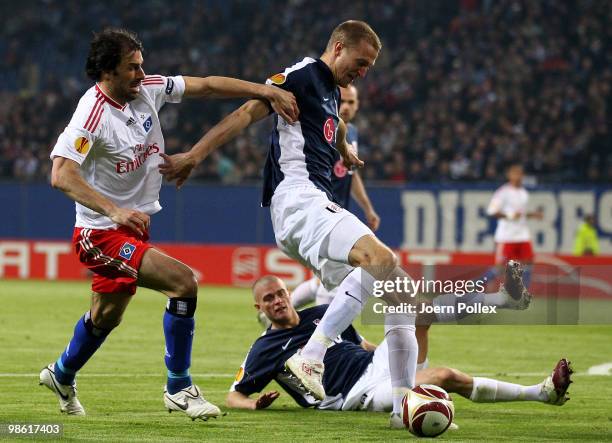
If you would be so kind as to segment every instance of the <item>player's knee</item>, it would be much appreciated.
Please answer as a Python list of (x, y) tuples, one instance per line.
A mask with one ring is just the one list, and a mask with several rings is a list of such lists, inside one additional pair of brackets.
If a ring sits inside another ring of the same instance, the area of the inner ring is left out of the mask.
[(385, 246), (378, 246), (369, 251), (363, 251), (359, 254), (355, 254), (355, 261), (354, 265), (357, 266), (379, 270), (388, 274), (390, 272), (398, 266), (398, 260), (396, 255), (392, 250)]
[(399, 265), (399, 261), (397, 257), (393, 251), (385, 246), (377, 249), (376, 253), (374, 255), (372, 265), (380, 268), (390, 272), (395, 269)]
[(197, 279), (195, 275), (191, 269), (187, 268), (184, 272), (181, 273), (181, 277), (177, 281), (177, 286), (175, 292), (175, 296), (181, 298), (197, 298), (198, 284)]
[(84, 318), (86, 328), (96, 336), (106, 336), (121, 323), (123, 315), (123, 310), (115, 309), (106, 309), (102, 310), (92, 310), (89, 315)]
[(434, 373), (434, 377), (436, 380), (436, 385), (441, 387), (447, 390), (452, 390), (460, 382), (458, 374), (459, 375), (457, 371), (451, 368), (436, 368)]

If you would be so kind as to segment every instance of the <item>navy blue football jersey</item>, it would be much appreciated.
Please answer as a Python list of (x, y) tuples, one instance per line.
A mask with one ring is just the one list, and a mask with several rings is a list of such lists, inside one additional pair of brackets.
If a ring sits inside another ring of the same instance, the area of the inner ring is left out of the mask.
[(274, 116), (274, 127), (271, 134), (269, 151), (264, 169), (264, 182), (262, 206), (269, 206), (273, 195), (278, 186), (313, 185), (327, 194), (329, 199), (333, 201), (332, 171), (337, 153), (336, 146), (336, 136), (339, 120), (338, 111), (340, 91), (328, 66), (321, 60), (307, 57), (300, 62), (269, 78), (266, 83), (275, 85), (294, 94), (300, 111), (299, 120), (291, 126), (276, 114)]
[[(256, 340), (237, 374), (231, 389), (247, 395), (262, 391), (273, 380), (277, 381), (294, 399), (297, 403), (304, 407), (314, 406), (318, 403), (312, 396), (304, 394), (294, 387), (284, 367), (286, 361), (306, 344), (329, 305), (321, 305), (299, 311), (300, 322), (296, 327), (287, 329), (268, 329)], [(323, 377), (323, 384), (328, 398), (341, 395), (345, 398), (350, 390), (364, 372), (372, 360), (373, 352), (365, 351), (360, 345), (362, 339), (353, 327), (349, 326), (328, 349), (324, 358), (325, 369)]]
[[(332, 181), (334, 201), (346, 209), (349, 205), (351, 194), (351, 188), (353, 171), (345, 167), (339, 152), (336, 151), (336, 159), (333, 170)], [(358, 129), (352, 124), (347, 122), (347, 130), (346, 139), (349, 144), (353, 145), (356, 151), (358, 147)]]

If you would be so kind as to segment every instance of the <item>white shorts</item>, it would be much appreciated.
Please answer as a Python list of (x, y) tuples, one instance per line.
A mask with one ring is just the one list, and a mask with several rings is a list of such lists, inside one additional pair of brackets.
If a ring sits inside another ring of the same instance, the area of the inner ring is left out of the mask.
[(342, 410), (362, 410), (380, 412), (387, 411), (391, 411), (393, 406), (392, 394), (391, 377), (389, 367), (388, 346), (386, 340), (383, 340), (375, 350), (372, 362), (369, 364), (365, 371), (348, 393), (346, 398), (342, 406)]
[(314, 187), (305, 185), (286, 188), (273, 195), (270, 208), (273, 227), (277, 245), (290, 257), (312, 269), (327, 289), (332, 289), (340, 284), (353, 268), (349, 265), (348, 254), (356, 242), (365, 235), (373, 235), (372, 231), (353, 214), (330, 201), (325, 193)]

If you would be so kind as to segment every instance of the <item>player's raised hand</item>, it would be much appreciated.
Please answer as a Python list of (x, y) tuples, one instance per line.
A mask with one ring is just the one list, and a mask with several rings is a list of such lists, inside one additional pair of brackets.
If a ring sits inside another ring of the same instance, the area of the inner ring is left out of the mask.
[(280, 115), (285, 121), (291, 124), (295, 123), (299, 116), (299, 111), (295, 97), (292, 93), (277, 87), (267, 85), (267, 92), (266, 97), (269, 101), (274, 111)]
[(159, 171), (165, 179), (169, 182), (176, 180), (176, 185), (179, 189), (188, 178), (196, 164), (195, 160), (188, 151), (187, 153), (179, 153), (170, 156), (164, 153), (160, 153), (161, 158), (165, 161), (158, 166)]
[(117, 207), (110, 213), (108, 215), (111, 220), (119, 225), (126, 226), (141, 236), (149, 229), (150, 223), (150, 216), (145, 213), (131, 209)]
[(280, 394), (278, 391), (270, 391), (259, 396), (257, 400), (255, 405), (255, 409), (264, 409), (268, 407), (278, 398), (279, 398)]

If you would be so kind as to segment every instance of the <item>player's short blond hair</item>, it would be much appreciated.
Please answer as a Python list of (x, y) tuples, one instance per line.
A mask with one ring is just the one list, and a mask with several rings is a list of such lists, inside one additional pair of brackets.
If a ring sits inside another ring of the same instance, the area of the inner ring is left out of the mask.
[(377, 34), (366, 22), (355, 20), (349, 20), (340, 24), (333, 30), (327, 45), (326, 50), (331, 50), (336, 42), (342, 42), (345, 46), (352, 47), (357, 46), (363, 39), (378, 51), (382, 48), (382, 44)]
[(257, 301), (256, 292), (256, 290), (260, 285), (275, 282), (280, 282), (286, 289), (286, 285), (283, 280), (276, 276), (272, 275), (264, 275), (255, 281), (252, 286), (252, 293), (255, 300), (256, 301)]

